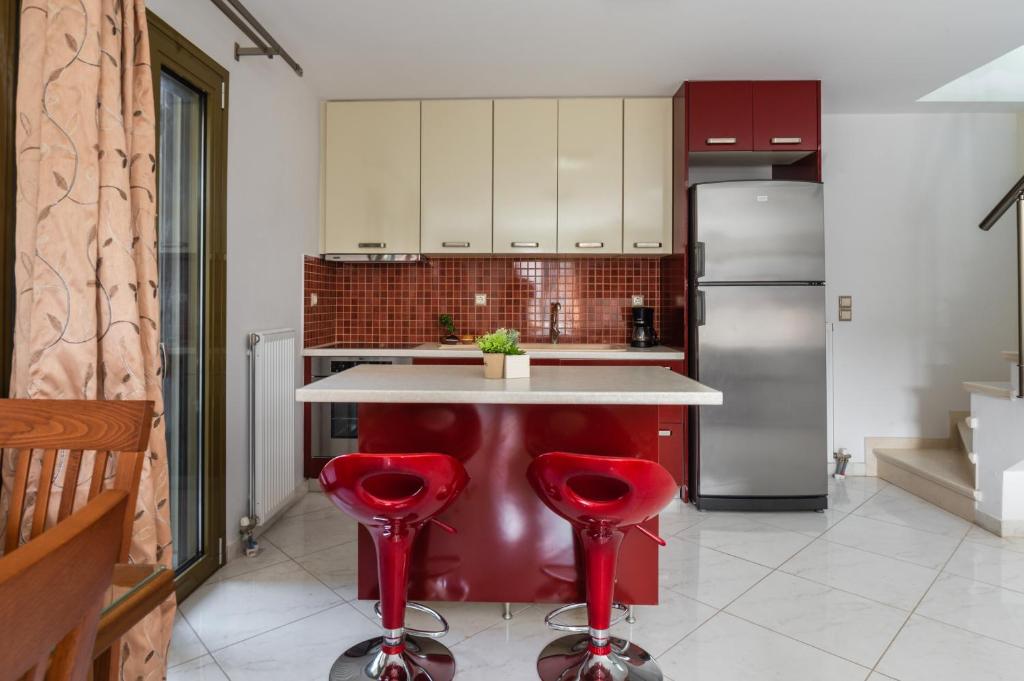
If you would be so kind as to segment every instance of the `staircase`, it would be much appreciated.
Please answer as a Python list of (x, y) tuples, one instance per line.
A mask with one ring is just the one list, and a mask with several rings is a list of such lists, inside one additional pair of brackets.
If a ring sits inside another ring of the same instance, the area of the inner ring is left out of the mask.
[[(1016, 398), (1016, 375), (1017, 353), (1007, 352), (1002, 355), (1014, 369), (1009, 382), (966, 382), (962, 385), (971, 395), (972, 412), (951, 414), (952, 427), (948, 440), (910, 441), (913, 445), (903, 448), (891, 446), (873, 448), (878, 477), (921, 497), (946, 510), (1002, 535), (1024, 533), (1024, 516), (1017, 518), (1020, 512), (1012, 507), (1011, 499), (1024, 493), (1024, 470), (1016, 471), (1024, 466), (1024, 401)], [(984, 437), (979, 437), (979, 426), (984, 428)]]

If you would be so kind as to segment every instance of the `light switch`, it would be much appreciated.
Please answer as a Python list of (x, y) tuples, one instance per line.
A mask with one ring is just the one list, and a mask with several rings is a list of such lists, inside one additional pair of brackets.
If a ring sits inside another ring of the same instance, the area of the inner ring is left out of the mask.
[(843, 322), (847, 322), (852, 321), (852, 310), (848, 309), (839, 309), (839, 321)]
[(841, 322), (847, 322), (852, 321), (852, 308), (853, 304), (851, 295), (840, 295), (838, 298), (838, 320)]
[(480, 306), (487, 306), (487, 294), (479, 293), (475, 295), (475, 305)]

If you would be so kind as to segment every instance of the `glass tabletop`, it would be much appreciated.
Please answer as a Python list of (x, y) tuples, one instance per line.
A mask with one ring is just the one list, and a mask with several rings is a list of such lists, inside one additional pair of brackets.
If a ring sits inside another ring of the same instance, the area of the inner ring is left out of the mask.
[(112, 585), (108, 591), (101, 617), (114, 610), (128, 598), (148, 585), (160, 575), (167, 572), (167, 567), (161, 564), (136, 564), (121, 563), (115, 564)]

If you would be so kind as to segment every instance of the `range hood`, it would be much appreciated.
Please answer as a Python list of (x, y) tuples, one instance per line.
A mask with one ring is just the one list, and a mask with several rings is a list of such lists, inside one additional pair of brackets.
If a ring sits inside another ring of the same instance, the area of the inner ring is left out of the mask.
[(336, 262), (359, 263), (412, 263), (426, 261), (426, 257), (418, 253), (378, 253), (374, 254), (360, 253), (328, 253), (323, 255), (326, 260)]

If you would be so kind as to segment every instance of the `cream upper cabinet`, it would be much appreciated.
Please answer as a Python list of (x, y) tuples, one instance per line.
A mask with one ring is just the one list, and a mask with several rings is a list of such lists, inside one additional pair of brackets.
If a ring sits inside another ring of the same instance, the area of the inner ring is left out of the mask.
[(325, 253), (415, 253), (420, 251), (420, 101), (361, 101), (357, 102), (330, 102), (325, 105), (324, 124), (323, 194), (323, 247)]
[(558, 101), (558, 253), (622, 253), (623, 99), (563, 99)]
[(672, 122), (673, 109), (671, 98), (624, 99), (623, 120), (623, 248), (624, 253), (657, 254), (672, 252)]
[(494, 253), (553, 253), (557, 251), (558, 217), (558, 101), (553, 99), (508, 99), (494, 101), (494, 161), (493, 178), (494, 212)]
[(421, 246), (424, 253), (447, 254), (490, 253), (492, 249), (492, 136), (493, 104), (492, 100), (436, 100), (422, 102), (422, 165)]

